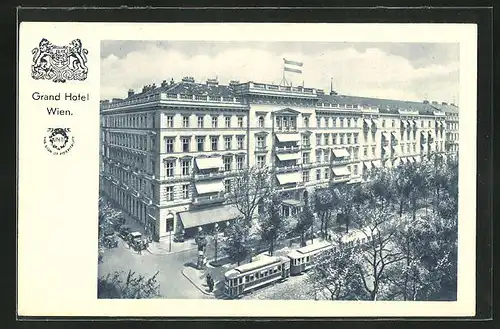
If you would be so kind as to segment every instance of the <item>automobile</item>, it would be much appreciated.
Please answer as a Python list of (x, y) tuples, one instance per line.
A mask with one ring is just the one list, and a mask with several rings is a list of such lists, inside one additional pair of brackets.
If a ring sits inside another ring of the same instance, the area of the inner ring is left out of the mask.
[(103, 236), (103, 245), (108, 248), (114, 248), (118, 246), (118, 242), (115, 237), (114, 235)]
[(120, 218), (115, 219), (113, 223), (114, 224), (112, 224), (115, 229), (118, 229), (125, 224), (126, 219), (122, 217), (118, 217)]
[(129, 232), (128, 240), (129, 244), (133, 249), (137, 250), (141, 250), (146, 249), (148, 244), (147, 239), (143, 238), (142, 234), (139, 232), (131, 232), (130, 234)]
[(127, 240), (131, 231), (131, 228), (129, 226), (123, 225), (125, 226), (121, 226), (119, 230), (119, 236), (123, 238), (125, 240)]
[(174, 237), (174, 242), (184, 242), (185, 240), (184, 235), (182, 234), (176, 234)]

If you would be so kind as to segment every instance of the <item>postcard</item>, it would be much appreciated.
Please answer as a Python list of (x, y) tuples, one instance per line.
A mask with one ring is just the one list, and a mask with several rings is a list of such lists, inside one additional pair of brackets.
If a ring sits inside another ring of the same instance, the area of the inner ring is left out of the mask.
[(291, 317), (411, 317), (470, 316), (475, 315), (477, 26), (472, 24), (410, 24), (118, 23), (22, 22), (19, 31), (19, 103), (18, 314), (22, 316)]

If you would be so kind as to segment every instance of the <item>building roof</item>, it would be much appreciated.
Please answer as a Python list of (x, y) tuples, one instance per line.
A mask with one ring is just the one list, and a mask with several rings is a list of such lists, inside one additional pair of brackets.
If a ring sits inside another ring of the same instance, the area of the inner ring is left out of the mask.
[(435, 110), (431, 104), (422, 102), (408, 101), (387, 99), (356, 96), (340, 95), (321, 95), (318, 103), (326, 103), (344, 105), (377, 106), (380, 110), (381, 113), (389, 113), (396, 112), (401, 109), (402, 110), (417, 111), (421, 114), (432, 114)]
[(183, 81), (171, 84), (165, 83), (159, 86), (146, 86), (146, 91), (142, 92), (136, 93), (126, 99), (131, 99), (144, 96), (162, 93), (188, 95), (201, 95), (213, 97), (233, 97), (233, 91), (231, 86), (215, 84), (216, 83), (200, 83), (189, 81)]
[(442, 111), (446, 113), (459, 113), (459, 107), (453, 104), (444, 104), (440, 103), (442, 104), (432, 104), (432, 106), (438, 110)]

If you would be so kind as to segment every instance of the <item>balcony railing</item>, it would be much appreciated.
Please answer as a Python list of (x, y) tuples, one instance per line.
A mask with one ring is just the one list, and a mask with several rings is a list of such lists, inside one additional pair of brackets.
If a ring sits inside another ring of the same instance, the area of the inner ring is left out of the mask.
[(218, 172), (204, 173), (196, 173), (195, 175), (195, 179), (201, 180), (202, 179), (209, 179), (220, 178), (226, 176), (226, 173), (222, 171)]
[(194, 197), (193, 202), (194, 205), (210, 204), (211, 203), (223, 202), (225, 199), (224, 195), (226, 194), (222, 192), (214, 195), (204, 196), (200, 196)]
[(257, 152), (266, 152), (267, 150), (267, 146), (256, 146), (255, 149)]
[(290, 172), (296, 171), (301, 169), (301, 167), (300, 165), (296, 165), (294, 166), (276, 167), (276, 169), (275, 169), (277, 173)]
[(293, 126), (295, 127), (286, 127), (278, 126), (277, 128), (276, 126), (276, 131), (281, 132), (297, 132), (297, 127)]
[(312, 148), (311, 145), (312, 144), (303, 144), (300, 146), (302, 150), (310, 150)]
[(334, 166), (340, 165), (344, 165), (349, 163), (352, 161), (348, 158), (343, 158), (345, 159), (340, 159), (332, 160), (331, 164)]
[(300, 147), (298, 146), (285, 146), (283, 147), (276, 147), (276, 152), (281, 153), (289, 153), (296, 152), (300, 151)]
[(347, 175), (343, 176), (333, 177), (332, 180), (334, 182), (339, 182), (348, 181), (350, 179), (350, 175)]

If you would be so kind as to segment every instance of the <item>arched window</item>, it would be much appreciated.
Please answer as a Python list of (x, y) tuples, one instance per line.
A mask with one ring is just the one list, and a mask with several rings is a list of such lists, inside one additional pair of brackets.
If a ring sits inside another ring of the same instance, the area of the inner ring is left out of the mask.
[(309, 127), (309, 119), (310, 118), (306, 117), (304, 119), (304, 125), (305, 127)]
[(261, 115), (258, 119), (258, 123), (260, 128), (263, 128), (264, 126), (264, 119)]

